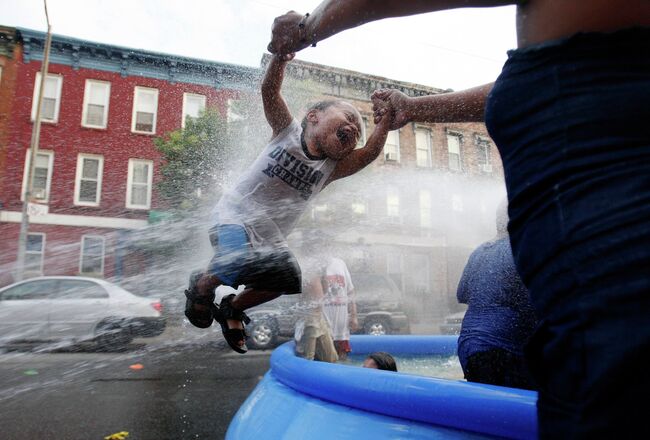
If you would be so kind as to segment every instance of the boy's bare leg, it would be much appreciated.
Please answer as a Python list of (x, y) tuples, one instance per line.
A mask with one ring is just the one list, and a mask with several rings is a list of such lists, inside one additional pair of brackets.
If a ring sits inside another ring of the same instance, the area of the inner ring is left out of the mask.
[[(246, 289), (235, 297), (231, 302), (231, 306), (238, 311), (244, 311), (255, 306), (265, 303), (278, 297), (283, 293), (277, 292), (260, 291), (253, 289)], [(197, 289), (200, 296), (208, 296), (212, 295), (217, 287), (222, 284), (221, 280), (214, 275), (208, 274), (204, 274), (197, 283)], [(244, 327), (241, 321), (228, 319), (227, 322), (228, 327), (232, 329), (243, 329)], [(193, 308), (198, 311), (203, 311), (209, 309), (209, 306), (194, 303)], [(243, 340), (241, 345), (245, 344)]]
[(335, 349), (333, 340), (328, 332), (317, 338), (316, 342), (315, 359), (320, 361), (332, 363), (336, 363), (338, 359), (339, 359)]
[(315, 358), (317, 341), (317, 337), (316, 335), (318, 332), (317, 328), (310, 326), (306, 326), (304, 329), (304, 333), (302, 338), (300, 342), (302, 347), (302, 357), (307, 360), (314, 360)]
[[(275, 292), (261, 291), (253, 289), (246, 289), (231, 300), (231, 305), (235, 310), (242, 311), (270, 301), (282, 295), (282, 292)], [(244, 327), (242, 322), (238, 320), (233, 320), (229, 319), (227, 322), (228, 327), (232, 329), (243, 329)], [(245, 341), (241, 341), (240, 345), (244, 345)]]

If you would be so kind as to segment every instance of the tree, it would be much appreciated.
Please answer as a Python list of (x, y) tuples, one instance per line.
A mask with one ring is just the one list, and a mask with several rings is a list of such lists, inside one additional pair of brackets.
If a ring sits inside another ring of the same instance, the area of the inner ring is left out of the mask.
[[(164, 163), (161, 169), (162, 178), (158, 186), (159, 195), (166, 201), (170, 208), (183, 211), (193, 210), (207, 203), (213, 203), (222, 192), (224, 184), (233, 182), (240, 173), (248, 167), (270, 138), (271, 131), (265, 119), (259, 94), (252, 93), (246, 94), (242, 93), (237, 100), (229, 101), (228, 116), (227, 120), (218, 110), (208, 108), (199, 118), (188, 118), (185, 128), (176, 130), (154, 140), (155, 147), (162, 153)], [(308, 80), (287, 78), (283, 87), (283, 94), (294, 114), (299, 115), (317, 95), (318, 85)]]
[(161, 169), (162, 179), (158, 186), (159, 193), (172, 209), (179, 209), (184, 210), (197, 208), (205, 202), (214, 199), (220, 192), (224, 177), (228, 170), (228, 165), (234, 155), (233, 144), (230, 140), (227, 122), (216, 109), (207, 109), (197, 118), (188, 118), (185, 128), (176, 130), (154, 140), (155, 147), (161, 152), (165, 162)]

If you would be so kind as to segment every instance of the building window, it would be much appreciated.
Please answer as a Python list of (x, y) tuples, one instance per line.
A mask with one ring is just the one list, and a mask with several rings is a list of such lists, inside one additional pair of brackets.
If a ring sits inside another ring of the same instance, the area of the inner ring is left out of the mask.
[[(247, 119), (247, 110), (244, 103), (241, 101), (230, 98), (227, 100), (226, 111), (226, 120), (228, 124), (242, 121)], [(249, 130), (249, 124), (242, 126), (247, 134)]]
[(110, 93), (110, 83), (102, 81), (86, 80), (84, 96), (82, 120), (82, 125), (86, 127), (97, 128), (106, 128), (107, 124)]
[(426, 228), (431, 226), (431, 195), (429, 190), (420, 190), (419, 193), (420, 219), (420, 226)]
[(415, 253), (409, 256), (408, 259), (408, 266), (409, 272), (408, 276), (409, 280), (412, 285), (413, 293), (418, 296), (424, 296), (430, 294), (430, 269), (431, 267), (428, 255)]
[(79, 154), (77, 164), (74, 201), (75, 205), (90, 206), (98, 206), (100, 202), (103, 168), (103, 156), (95, 155)]
[(151, 134), (155, 133), (158, 101), (158, 90), (156, 89), (140, 87), (135, 87), (134, 96), (134, 100), (132, 120), (132, 132), (141, 133)]
[[(36, 155), (35, 166), (32, 177), (32, 184), (31, 199), (38, 201), (47, 203), (49, 200), (52, 174), (54, 153), (50, 151), (40, 150)], [(23, 185), (21, 195), (21, 200), (24, 200), (24, 194), (27, 187), (27, 182), (29, 171), (31, 155), (31, 149), (27, 149), (26, 155), (23, 179)]]
[(491, 173), (492, 171), (491, 151), (489, 142), (487, 139), (480, 137), (475, 138), (477, 142), (478, 156), (478, 161), (479, 167), (481, 171), (487, 173)]
[(403, 289), (403, 278), (402, 257), (400, 253), (388, 252), (386, 261), (387, 265), (387, 274), (395, 283), (400, 289)]
[(46, 237), (44, 233), (28, 233), (27, 238), (25, 252), (25, 271), (34, 274), (43, 274), (43, 261), (45, 245), (45, 239)]
[(462, 171), (461, 154), (461, 139), (460, 135), (454, 134), (447, 134), (448, 153), (449, 159), (449, 169), (455, 171)]
[(80, 273), (85, 274), (103, 274), (104, 270), (104, 261), (105, 249), (104, 238), (100, 236), (90, 236), (84, 235), (81, 242)]
[(206, 105), (206, 97), (202, 95), (188, 93), (184, 93), (183, 98), (183, 106), (182, 123), (182, 127), (185, 128), (186, 122), (188, 117), (193, 118), (198, 118), (202, 114), (205, 109)]
[[(41, 121), (46, 122), (56, 123), (58, 120), (61, 97), (62, 81), (62, 76), (56, 75), (48, 74), (45, 81), (41, 109)], [(41, 79), (41, 73), (37, 73), (35, 81), (31, 118), (33, 122), (36, 118), (36, 116)]]
[(148, 160), (133, 159), (129, 159), (128, 169), (127, 192), (127, 198), (126, 207), (134, 209), (149, 209), (151, 204), (152, 181), (153, 167), (153, 162)]
[(352, 201), (351, 205), (351, 209), (353, 214), (360, 217), (364, 217), (367, 215), (368, 211), (368, 205), (367, 201), (360, 199), (356, 199)]
[(314, 204), (311, 212), (312, 216), (312, 220), (317, 221), (322, 221), (328, 219), (329, 211), (328, 213), (329, 208), (327, 203), (321, 203), (317, 204)]
[(362, 117), (361, 122), (361, 132), (357, 141), (356, 147), (355, 148), (357, 149), (362, 148), (365, 146), (367, 139), (367, 132), (368, 120), (366, 117)]
[(384, 148), (384, 157), (386, 161), (391, 161), (398, 162), (400, 159), (399, 134), (399, 130), (393, 130), (388, 133), (386, 142)]
[(422, 167), (432, 167), (431, 154), (431, 135), (429, 130), (419, 128), (415, 130), (416, 152), (416, 162), (417, 166)]
[(400, 215), (399, 196), (398, 191), (394, 188), (389, 188), (387, 192), (387, 196), (386, 200), (387, 204), (387, 218), (390, 223), (399, 223), (400, 219)]
[(464, 208), (463, 205), (463, 201), (461, 196), (457, 194), (453, 194), (451, 199), (452, 205), (452, 209), (453, 211), (462, 212)]

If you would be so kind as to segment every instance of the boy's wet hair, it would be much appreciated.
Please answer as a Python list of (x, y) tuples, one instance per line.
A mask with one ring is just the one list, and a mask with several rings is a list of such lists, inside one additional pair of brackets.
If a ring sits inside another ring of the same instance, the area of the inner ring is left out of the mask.
[(389, 353), (383, 352), (375, 352), (368, 355), (368, 358), (372, 359), (380, 370), (392, 371), (397, 372), (397, 368), (395, 360)]
[(310, 111), (315, 110), (323, 111), (332, 106), (339, 104), (344, 101), (338, 100), (323, 100), (315, 103), (310, 106), (307, 110), (302, 120), (301, 125), (303, 131), (305, 131), (307, 126), (307, 115)]

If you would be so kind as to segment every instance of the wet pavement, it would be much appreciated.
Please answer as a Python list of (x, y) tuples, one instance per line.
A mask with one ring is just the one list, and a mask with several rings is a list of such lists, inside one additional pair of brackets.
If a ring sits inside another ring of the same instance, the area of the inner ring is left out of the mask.
[(120, 432), (129, 432), (125, 440), (170, 439), (222, 439), (234, 414), (268, 369), (270, 352), (252, 352), (241, 356), (226, 348), (224, 342), (212, 331), (202, 332), (172, 327), (155, 340), (137, 340), (122, 351), (110, 353), (100, 351), (90, 346), (77, 346), (44, 351), (42, 347), (13, 347), (0, 353), (0, 439), (9, 440), (57, 439), (76, 440), (101, 439)]

